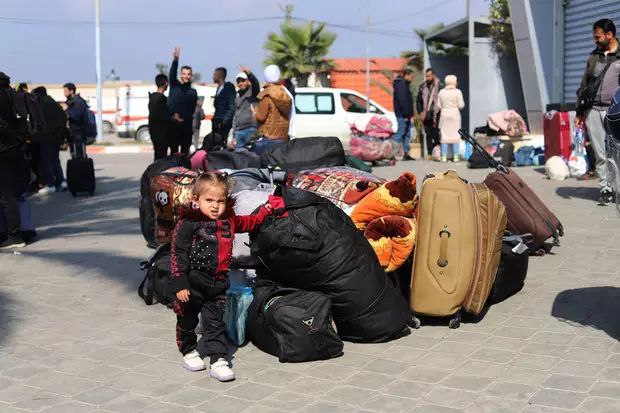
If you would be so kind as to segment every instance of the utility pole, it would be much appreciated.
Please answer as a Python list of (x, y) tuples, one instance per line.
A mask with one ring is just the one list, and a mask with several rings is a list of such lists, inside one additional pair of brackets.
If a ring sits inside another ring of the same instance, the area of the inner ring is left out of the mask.
[(366, 104), (367, 102), (366, 109), (368, 113), (370, 110), (370, 51), (370, 47), (369, 43), (370, 35), (370, 24), (369, 5), (369, 1), (367, 0), (366, 1), (366, 61)]
[(294, 9), (294, 5), (290, 4), (286, 4), (284, 9), (285, 13), (285, 22), (286, 24), (290, 24), (291, 20), (291, 16)]
[(103, 109), (102, 98), (102, 87), (101, 64), (100, 35), (100, 0), (95, 0), (95, 38), (96, 68), (96, 92), (97, 108), (96, 121), (97, 135), (96, 139), (99, 143), (103, 140), (102, 123), (102, 113)]

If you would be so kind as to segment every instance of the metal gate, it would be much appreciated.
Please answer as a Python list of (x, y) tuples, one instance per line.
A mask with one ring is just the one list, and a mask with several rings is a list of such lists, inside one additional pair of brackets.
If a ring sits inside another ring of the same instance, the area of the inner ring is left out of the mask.
[(588, 56), (595, 46), (592, 39), (592, 24), (600, 18), (608, 18), (613, 20), (620, 33), (620, 0), (564, 0), (564, 101), (569, 102), (576, 102), (576, 92), (580, 83)]

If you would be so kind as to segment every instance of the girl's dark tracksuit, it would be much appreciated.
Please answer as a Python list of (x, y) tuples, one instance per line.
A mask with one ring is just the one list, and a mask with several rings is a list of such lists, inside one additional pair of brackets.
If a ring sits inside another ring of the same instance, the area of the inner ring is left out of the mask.
[[(231, 260), (234, 234), (238, 232), (250, 232), (259, 226), (268, 214), (268, 210), (263, 207), (256, 215), (238, 216), (228, 212), (224, 218), (213, 221), (201, 215), (190, 218), (180, 218), (173, 232), (171, 246), (171, 284), (173, 293), (186, 289), (190, 290), (189, 302), (175, 301), (173, 307), (177, 316), (176, 339), (179, 350), (184, 355), (196, 349), (202, 357), (210, 356), (213, 362), (227, 353), (227, 344), (223, 317), (226, 304), (226, 291), (229, 286), (228, 271)], [(201, 315), (204, 332), (199, 342), (194, 331), (198, 323), (198, 313)]]

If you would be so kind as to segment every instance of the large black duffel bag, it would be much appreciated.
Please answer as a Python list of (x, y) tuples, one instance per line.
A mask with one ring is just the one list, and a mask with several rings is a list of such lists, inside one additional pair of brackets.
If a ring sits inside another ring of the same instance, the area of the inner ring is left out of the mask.
[(141, 177), (140, 188), (139, 214), (140, 220), (141, 231), (149, 247), (156, 248), (158, 244), (155, 239), (155, 216), (151, 198), (151, 178), (170, 168), (180, 166), (190, 169), (191, 165), (189, 159), (183, 155), (172, 155), (157, 160), (148, 166)]
[(489, 303), (494, 304), (502, 301), (517, 293), (523, 288), (528, 269), (530, 250), (523, 244), (531, 238), (531, 235), (524, 235), (520, 236), (505, 236), (503, 240), (500, 261), (493, 287), (489, 297)]
[(408, 332), (407, 324), (410, 317), (409, 307), (399, 290), (386, 275), (369, 243), (345, 213), (330, 201), (309, 192), (293, 188), (281, 188), (286, 207), (266, 219), (252, 243), (251, 251), (267, 268), (263, 271), (259, 270), (259, 276), (271, 279), (284, 286), (324, 293), (332, 299), (332, 310), (338, 333), (345, 340), (359, 342), (382, 342), (398, 337)]
[(138, 294), (144, 301), (146, 305), (151, 305), (158, 303), (171, 307), (174, 297), (171, 287), (170, 268), (170, 245), (161, 246), (145, 261), (141, 263), (141, 269), (146, 272), (145, 276), (138, 288)]
[(227, 150), (212, 151), (207, 153), (208, 166), (209, 170), (233, 169), (237, 170), (249, 168), (260, 168), (260, 159), (256, 154), (245, 149), (238, 149), (233, 151)]
[(279, 168), (285, 171), (294, 173), (304, 170), (314, 169), (323, 167), (342, 166), (346, 164), (346, 160), (344, 150), (341, 141), (335, 137), (313, 137), (309, 138), (298, 138), (282, 144), (271, 147), (260, 155), (261, 167), (265, 168), (270, 166)]
[(323, 294), (290, 288), (284, 288), (268, 281), (261, 281), (254, 291), (254, 298), (248, 312), (247, 330), (252, 343), (263, 351), (278, 357), (280, 362), (303, 362), (328, 359), (340, 356), (343, 351), (343, 343), (332, 326), (331, 307), (331, 300)]

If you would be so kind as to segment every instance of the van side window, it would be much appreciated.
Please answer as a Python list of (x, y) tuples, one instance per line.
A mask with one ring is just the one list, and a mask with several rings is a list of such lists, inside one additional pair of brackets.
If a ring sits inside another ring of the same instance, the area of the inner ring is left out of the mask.
[(335, 114), (333, 93), (302, 93), (304, 92), (295, 94), (295, 106), (297, 114)]
[[(345, 111), (352, 113), (367, 113), (366, 107), (367, 103), (366, 99), (364, 99), (356, 95), (351, 94), (347, 93), (342, 93), (340, 94), (342, 106)], [(383, 114), (381, 110), (374, 105), (370, 104), (371, 110), (372, 113)]]

